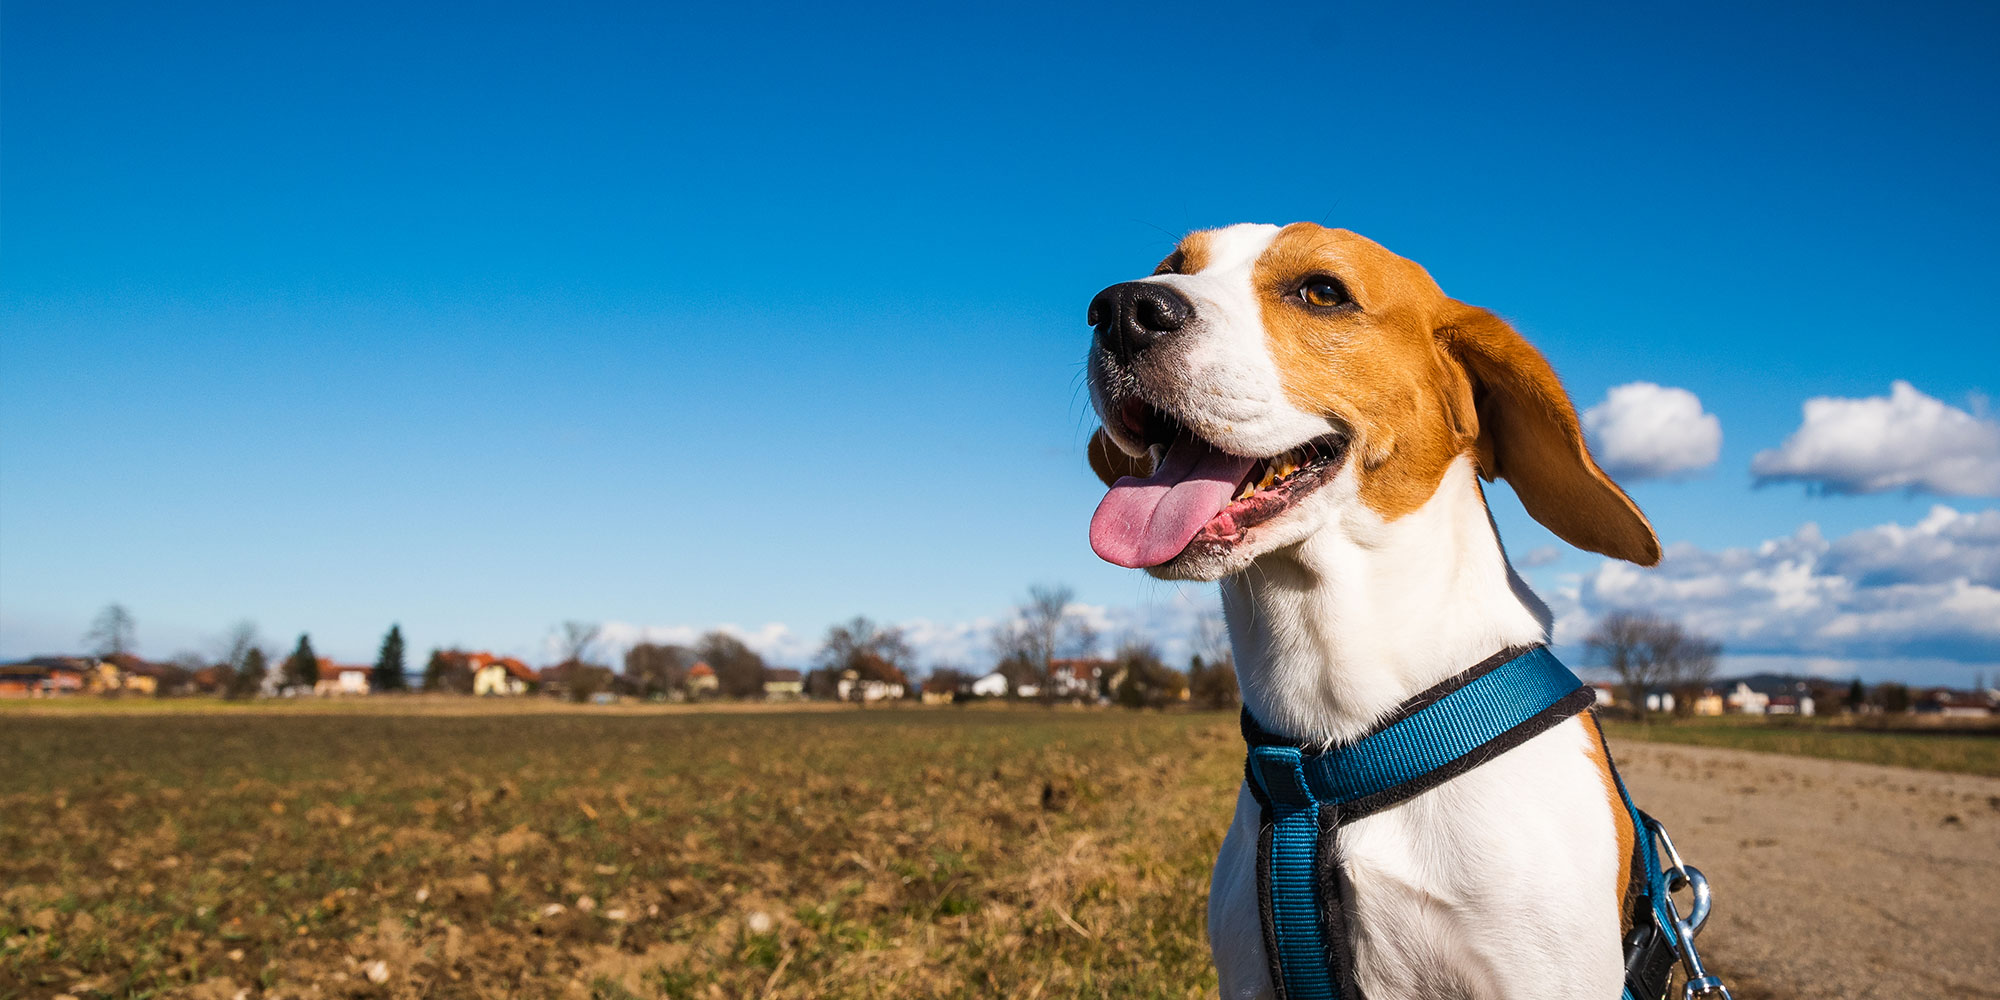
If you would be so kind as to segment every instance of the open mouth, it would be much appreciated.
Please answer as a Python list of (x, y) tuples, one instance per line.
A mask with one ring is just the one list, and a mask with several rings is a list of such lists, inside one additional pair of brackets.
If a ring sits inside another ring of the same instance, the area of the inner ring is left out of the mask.
[(1273, 456), (1249, 457), (1231, 454), (1200, 438), (1165, 412), (1131, 400), (1118, 414), (1124, 434), (1145, 443), (1154, 460), (1153, 472), (1145, 477), (1127, 476), (1114, 484), (1092, 518), (1092, 548), (1105, 560), (1136, 569), (1166, 564), (1194, 546), (1217, 552), (1241, 543), (1249, 530), (1284, 513), (1333, 476), (1345, 455), (1346, 436), (1332, 433)]

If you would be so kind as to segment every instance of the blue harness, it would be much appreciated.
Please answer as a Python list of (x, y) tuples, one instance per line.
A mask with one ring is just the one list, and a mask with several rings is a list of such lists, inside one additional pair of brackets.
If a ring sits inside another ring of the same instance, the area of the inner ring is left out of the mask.
[[(1279, 1000), (1364, 1000), (1354, 978), (1337, 841), (1339, 827), (1426, 791), (1587, 710), (1596, 694), (1542, 646), (1506, 650), (1409, 700), (1369, 734), (1319, 753), (1264, 730), (1245, 709), (1246, 779), (1262, 810), (1256, 874), (1263, 935)], [(1633, 877), (1626, 894), (1629, 913), (1648, 913), (1651, 919), (1637, 920), (1625, 941), (1627, 975), (1623, 1000), (1660, 1000), (1665, 994), (1676, 954), (1690, 926), (1675, 913), (1668, 895), (1669, 873), (1683, 870), (1676, 855), (1670, 868), (1662, 869), (1651, 833), (1659, 827), (1635, 808), (1614, 766), (1612, 774), (1635, 831)], [(1705, 882), (1701, 884), (1696, 927), (1706, 915)]]

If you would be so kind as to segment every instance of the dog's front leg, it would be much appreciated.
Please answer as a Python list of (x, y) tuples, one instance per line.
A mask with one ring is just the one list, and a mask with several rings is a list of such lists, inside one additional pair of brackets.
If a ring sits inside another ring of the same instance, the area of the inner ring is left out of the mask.
[(1208, 909), (1208, 930), (1212, 955), (1217, 971), (1223, 1000), (1266, 1000), (1275, 996), (1263, 940), (1256, 873), (1261, 809), (1246, 785), (1240, 787), (1235, 816), (1220, 849), (1212, 878)]

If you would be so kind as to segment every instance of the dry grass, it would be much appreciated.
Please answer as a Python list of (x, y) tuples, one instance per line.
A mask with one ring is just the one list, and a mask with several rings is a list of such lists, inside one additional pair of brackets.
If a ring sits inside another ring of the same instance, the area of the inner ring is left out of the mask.
[(233, 996), (239, 988), (282, 996), (1192, 997), (1214, 992), (1201, 929), (1207, 870), (1232, 804), (1239, 761), (1233, 718), (1224, 715), (942, 712), (883, 713), (382, 715), (285, 713), (8, 715), (0, 739), (10, 765), (0, 777), (0, 996)]
[[(1214, 995), (1201, 922), (1208, 870), (1233, 804), (1242, 753), (1233, 715), (1025, 710), (773, 711), (606, 710), (532, 701), (376, 699), (257, 705), (80, 701), (0, 710), (0, 996), (312, 997), (1190, 997)], [(1614, 739), (1689, 737), (1731, 743), (1801, 738), (1803, 751), (1890, 763), (1902, 757), (1945, 767), (1962, 737), (1657, 726), (1613, 728)]]

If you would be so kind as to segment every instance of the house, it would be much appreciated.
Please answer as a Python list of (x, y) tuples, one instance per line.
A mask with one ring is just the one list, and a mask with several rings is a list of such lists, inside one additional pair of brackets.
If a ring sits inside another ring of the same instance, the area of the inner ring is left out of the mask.
[(697, 661), (689, 670), (686, 683), (690, 697), (698, 697), (706, 693), (716, 693), (719, 689), (719, 680), (713, 668), (704, 661)]
[(1593, 690), (1595, 707), (1608, 707), (1616, 704), (1616, 686), (1607, 682), (1594, 682), (1590, 685)]
[(0, 697), (42, 697), (65, 694), (124, 694), (151, 695), (158, 692), (162, 678), (168, 674), (168, 667), (150, 663), (130, 654), (116, 654), (109, 657), (44, 656), (0, 665)]
[(316, 695), (365, 695), (370, 693), (373, 667), (365, 665), (338, 664), (326, 657), (319, 657), (318, 662), (318, 676), (312, 692)]
[(1697, 716), (1719, 716), (1725, 713), (1725, 703), (1723, 695), (1713, 689), (1705, 689), (1693, 701), (1693, 714)]
[(1672, 712), (1676, 704), (1676, 697), (1671, 691), (1657, 690), (1647, 692), (1645, 699), (1647, 712)]
[(901, 699), (907, 691), (906, 683), (880, 678), (863, 678), (858, 670), (850, 669), (841, 672), (836, 686), (837, 698), (844, 701), (850, 700), (868, 702)]
[(763, 695), (768, 700), (798, 700), (804, 698), (804, 676), (799, 670), (785, 668), (766, 669), (763, 682)]
[(158, 694), (162, 680), (168, 672), (163, 666), (146, 661), (133, 654), (124, 653), (110, 655), (103, 658), (105, 664), (116, 669), (116, 680), (105, 679), (99, 690), (117, 690), (123, 693), (150, 696)]
[(968, 690), (973, 697), (989, 698), (994, 697), (1004, 697), (1008, 692), (1009, 684), (1005, 675), (996, 671), (972, 680)]
[(1101, 699), (1102, 683), (1108, 672), (1115, 668), (1114, 661), (1077, 658), (1059, 658), (1050, 660), (1051, 687), (1057, 699), (1081, 699), (1095, 701)]
[(1813, 716), (1815, 708), (1815, 701), (1810, 695), (1800, 694), (1781, 694), (1770, 696), (1764, 713), (1771, 716), (1785, 715), (1802, 716)]
[(1959, 691), (1948, 689), (1937, 689), (1914, 701), (1912, 711), (1922, 714), (1933, 714), (1946, 718), (1985, 718), (1993, 715), (1993, 707), (1984, 693), (1973, 691)]
[(1734, 690), (1724, 696), (1725, 703), (1730, 710), (1744, 714), (1759, 715), (1766, 714), (1771, 699), (1770, 695), (1753, 690), (1750, 685), (1742, 681), (1737, 681)]
[(0, 665), (0, 697), (43, 697), (81, 693), (87, 690), (99, 662), (88, 658), (44, 656)]
[(950, 704), (957, 700), (961, 686), (956, 673), (942, 676), (934, 674), (923, 681), (920, 689), (922, 703), (929, 705), (940, 704)]
[(469, 654), (468, 664), (473, 676), (473, 694), (477, 696), (514, 696), (528, 693), (538, 680), (537, 673), (518, 658), (498, 656), (485, 652)]

